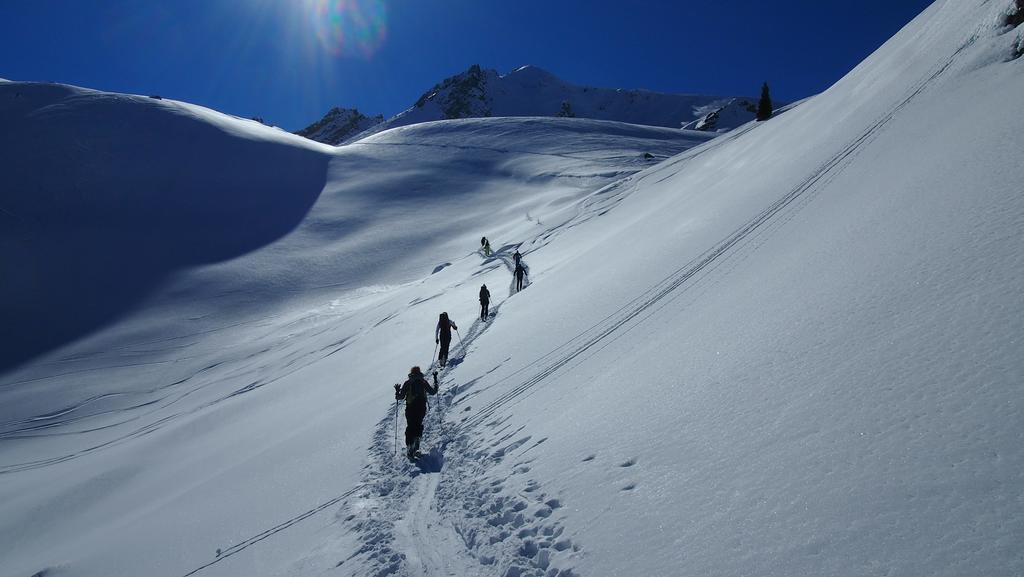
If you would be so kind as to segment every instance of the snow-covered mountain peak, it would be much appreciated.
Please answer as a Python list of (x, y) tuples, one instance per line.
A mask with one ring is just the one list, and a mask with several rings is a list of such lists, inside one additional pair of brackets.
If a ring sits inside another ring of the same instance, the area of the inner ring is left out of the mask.
[(336, 144), (343, 141), (352, 136), (368, 129), (384, 121), (383, 115), (378, 115), (370, 117), (364, 115), (357, 109), (351, 109), (336, 107), (330, 110), (322, 119), (295, 133), (309, 139), (328, 144)]
[(532, 83), (537, 84), (562, 82), (556, 75), (536, 65), (524, 65), (500, 77), (504, 79), (514, 79), (518, 82), (523, 84)]
[[(715, 122), (695, 124), (713, 109), (733, 100), (753, 101), (734, 97), (670, 94), (637, 89), (614, 89), (575, 85), (538, 66), (526, 65), (505, 74), (474, 64), (464, 71), (444, 79), (423, 93), (410, 108), (357, 134), (341, 138), (328, 138), (321, 141), (333, 144), (356, 141), (372, 134), (395, 127), (436, 120), (506, 116), (531, 117), (577, 117), (674, 128), (685, 126), (696, 129), (722, 132), (736, 127), (754, 118), (754, 114), (743, 107), (737, 107), (734, 113), (719, 115)], [(316, 124), (332, 124), (325, 119)]]

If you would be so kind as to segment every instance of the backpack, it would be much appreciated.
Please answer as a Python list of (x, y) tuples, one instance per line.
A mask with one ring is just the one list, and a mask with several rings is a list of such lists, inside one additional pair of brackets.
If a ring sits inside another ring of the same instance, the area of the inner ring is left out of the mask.
[(406, 393), (406, 403), (411, 404), (417, 401), (421, 398), (426, 402), (427, 396), (425, 388), (426, 382), (424, 377), (420, 375), (411, 376), (408, 381), (408, 389)]

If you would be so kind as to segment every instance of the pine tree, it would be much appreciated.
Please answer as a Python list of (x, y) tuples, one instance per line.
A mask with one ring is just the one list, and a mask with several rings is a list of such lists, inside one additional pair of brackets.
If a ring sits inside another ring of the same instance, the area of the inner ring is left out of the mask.
[(771, 99), (769, 93), (769, 87), (766, 81), (763, 83), (761, 94), (756, 115), (756, 121), (763, 121), (771, 118), (773, 109)]

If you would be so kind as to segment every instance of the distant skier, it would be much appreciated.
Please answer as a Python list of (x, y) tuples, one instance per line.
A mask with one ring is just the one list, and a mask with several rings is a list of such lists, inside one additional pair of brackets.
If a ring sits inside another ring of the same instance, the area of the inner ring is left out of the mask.
[(442, 367), (446, 366), (452, 334), (451, 333), (452, 329), (458, 330), (457, 325), (449, 319), (447, 312), (442, 312), (439, 317), (439, 320), (435, 330), (435, 342), (440, 344), (440, 350), (438, 356), (439, 365)]
[(423, 434), (423, 422), (428, 408), (427, 396), (436, 394), (438, 390), (438, 383), (437, 372), (433, 372), (433, 386), (429, 385), (419, 366), (413, 366), (410, 371), (408, 378), (402, 385), (395, 384), (395, 400), (405, 400), (406, 404), (405, 413), (407, 424), (405, 435), (407, 450), (407, 456), (411, 461), (420, 457), (420, 441)]
[(489, 241), (486, 237), (482, 237), (481, 242), (483, 252), (486, 258), (492, 256), (492, 250)]
[(481, 320), (487, 320), (489, 313), (489, 303), (490, 295), (489, 291), (486, 286), (487, 285), (482, 285), (479, 294), (479, 299), (481, 306)]
[(522, 256), (517, 249), (514, 253), (513, 256), (514, 263), (517, 268), (520, 264), (520, 263)]
[(514, 272), (515, 277), (516, 281), (516, 292), (522, 291), (524, 277), (527, 273), (521, 262), (517, 262)]

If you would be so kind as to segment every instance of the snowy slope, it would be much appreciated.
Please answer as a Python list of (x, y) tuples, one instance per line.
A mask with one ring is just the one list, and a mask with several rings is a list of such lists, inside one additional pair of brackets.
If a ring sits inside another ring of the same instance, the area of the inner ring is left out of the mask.
[[(713, 111), (726, 107), (715, 127), (707, 130), (727, 131), (753, 119), (755, 115), (740, 104), (751, 99), (698, 95), (658, 93), (650, 91), (598, 88), (571, 84), (536, 66), (523, 66), (505, 75), (474, 65), (464, 72), (444, 80), (423, 94), (412, 107), (348, 140), (353, 141), (390, 128), (443, 119), (515, 116), (558, 117), (574, 117), (616, 121), (644, 125), (678, 128), (682, 125), (695, 123)], [(345, 141), (341, 140), (322, 140), (336, 145)]]
[[(1024, 495), (1021, 404), (1024, 259), (1021, 140), (1022, 59), (1011, 60), (1022, 31), (1003, 26), (1010, 2), (939, 1), (833, 88), (770, 122), (747, 125), (711, 141), (694, 133), (571, 119), (487, 119), (441, 122), (399, 128), (337, 150), (295, 147), (327, 163), (323, 187), (294, 228), (224, 260), (180, 263), (118, 321), (4, 374), (0, 392), (0, 573), (16, 575), (619, 575), (1019, 575)], [(444, 309), (460, 324), (460, 337), (427, 421), (427, 457), (416, 467), (393, 457), (396, 411), (389, 390), (413, 362), (428, 366), (433, 322)], [(509, 253), (518, 246), (530, 267), (529, 286), (519, 295), (509, 290)], [(235, 137), (291, 150), (274, 131), (256, 125)], [(474, 322), (479, 284), (492, 288), (494, 318)], [(499, 251), (490, 259), (472, 251), (483, 233)], [(250, 125), (211, 114), (205, 120), (223, 127)], [(679, 154), (650, 167), (641, 155)], [(72, 102), (47, 103), (76, 116), (75, 92)]]
[[(584, 575), (846, 575), (850, 574), (1021, 575), (1022, 496), (1021, 401), (1024, 262), (1021, 142), (1024, 120), (1013, 112), (1024, 93), (1021, 60), (1007, 62), (1020, 35), (1000, 25), (1008, 3), (939, 2), (832, 89), (785, 116), (663, 164), (630, 180), (638, 190), (611, 213), (622, 226), (579, 227), (551, 243), (528, 244), (533, 285), (503, 305), (494, 324), (469, 346), (443, 419), (449, 428), (435, 437), (445, 450), (440, 479), (415, 477), (396, 501), (375, 485), (345, 510), (359, 521), (337, 532), (357, 533), (375, 555), (384, 541), (399, 555), (451, 528), (488, 574), (551, 574), (552, 569)], [(397, 561), (367, 553), (349, 574), (395, 566), (398, 574), (443, 574), (443, 561), (422, 555)], [(935, 122), (950, 109), (974, 111), (954, 122)], [(409, 525), (430, 512), (432, 527)]]
[[(32, 574), (45, 568), (77, 574), (180, 574), (224, 544), (223, 539), (262, 531), (264, 519), (289, 516), (310, 501), (325, 502), (356, 482), (373, 425), (388, 403), (367, 383), (387, 383), (394, 378), (394, 358), (410, 356), (410, 326), (429, 324), (435, 292), (423, 282), (450, 277), (448, 262), (473, 262), (481, 228), (500, 242), (578, 218), (578, 200), (605, 185), (709, 139), (701, 133), (578, 119), (491, 119), (430, 123), (388, 132), (343, 149), (320, 146), (295, 136), (189, 105), (60, 86), (16, 83), (0, 88), (6, 157), (21, 159), (7, 175), (3, 206), (17, 227), (3, 229), (4, 262), (47, 263), (30, 286), (4, 284), (4, 319), (19, 340), (5, 340), (7, 371), (0, 383), (0, 543), (3, 573)], [(273, 226), (257, 228), (245, 195), (265, 198)], [(74, 168), (77, 205), (71, 205), (57, 177)]]
[[(422, 473), (403, 478), (388, 459), (388, 421), (380, 421), (378, 448), (362, 488), (338, 514), (347, 522), (295, 566), (310, 569), (344, 561), (332, 574), (641, 575), (832, 574), (1020, 575), (1021, 464), (1022, 286), (1020, 117), (1012, 111), (1024, 93), (1020, 61), (1006, 62), (1020, 36), (999, 25), (1006, 5), (940, 2), (830, 91), (775, 121), (731, 135), (630, 179), (622, 188), (637, 190), (604, 219), (526, 245), (534, 284), (502, 305), (494, 322), (471, 341), (434, 413), (436, 451)], [(970, 108), (986, 110), (938, 127), (941, 110)]]

